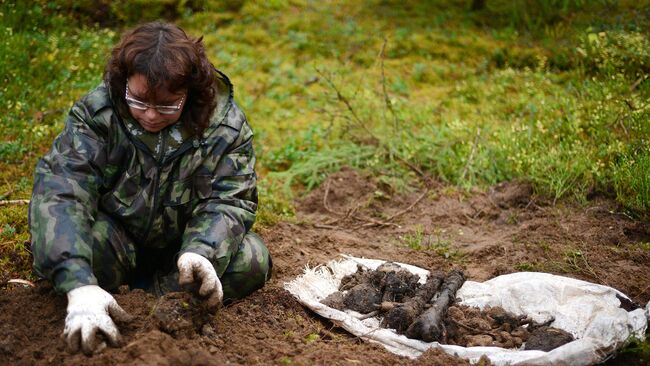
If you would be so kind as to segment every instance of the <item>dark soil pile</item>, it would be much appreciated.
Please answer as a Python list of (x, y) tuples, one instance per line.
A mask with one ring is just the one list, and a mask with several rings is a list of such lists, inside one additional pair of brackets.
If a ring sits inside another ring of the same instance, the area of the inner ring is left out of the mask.
[(381, 326), (392, 329), (410, 338), (423, 339), (422, 334), (412, 334), (412, 329), (417, 319), (421, 319), (421, 313), (428, 311), (439, 311), (440, 326), (442, 330), (440, 334), (430, 338), (441, 343), (467, 347), (476, 346), (492, 346), (506, 348), (522, 348), (528, 350), (538, 350), (549, 351), (573, 340), (573, 336), (568, 332), (542, 324), (537, 324), (527, 317), (510, 314), (500, 307), (488, 308), (484, 310), (462, 305), (452, 305), (447, 308), (435, 307), (435, 296), (440, 295), (444, 282), (444, 274), (432, 272), (425, 284), (418, 283), (419, 277), (391, 262), (386, 262), (374, 270), (368, 270), (360, 266), (354, 274), (343, 277), (339, 289), (320, 302), (337, 310), (352, 310), (362, 314), (361, 318), (376, 316), (380, 318)]
[[(638, 304), (646, 304), (650, 298), (650, 227), (645, 223), (631, 220), (610, 198), (595, 196), (585, 205), (548, 201), (534, 195), (529, 186), (513, 183), (502, 184), (486, 192), (464, 193), (442, 188), (431, 192), (409, 209), (422, 193), (396, 194), (369, 177), (348, 169), (331, 176), (325, 183), (298, 202), (298, 219), (258, 231), (270, 249), (274, 264), (273, 278), (263, 289), (240, 301), (224, 307), (214, 316), (205, 319), (196, 305), (182, 297), (157, 299), (136, 290), (114, 295), (119, 303), (136, 318), (132, 323), (119, 325), (125, 344), (122, 348), (106, 348), (92, 357), (68, 354), (60, 337), (63, 330), (66, 304), (65, 297), (53, 293), (49, 287), (40, 283), (34, 290), (9, 284), (0, 290), (0, 365), (330, 365), (468, 365), (467, 361), (431, 349), (416, 360), (394, 355), (378, 345), (364, 342), (302, 307), (282, 286), (300, 274), (305, 266), (323, 264), (343, 254), (408, 263), (424, 268), (436, 268), (446, 272), (460, 267), (469, 280), (483, 281), (501, 274), (531, 270), (559, 274), (613, 287), (627, 294)], [(630, 359), (621, 354), (607, 364), (645, 365), (649, 360)], [(420, 231), (422, 239), (416, 246), (406, 241)], [(401, 215), (382, 226), (369, 223), (381, 222), (405, 210)]]
[(382, 304), (400, 304), (413, 297), (420, 286), (418, 282), (419, 276), (412, 274), (391, 262), (386, 262), (374, 270), (368, 270), (360, 266), (354, 274), (346, 276), (341, 280), (339, 291), (333, 293), (321, 302), (338, 310), (349, 309), (365, 314), (382, 310)]
[(447, 332), (444, 342), (450, 344), (458, 345), (466, 347), (477, 346), (493, 346), (505, 348), (521, 348), (525, 350), (536, 350), (549, 351), (574, 340), (573, 336), (568, 332), (542, 324), (538, 324), (527, 318), (507, 313), (503, 308), (495, 307), (482, 310), (461, 305), (450, 306), (445, 322)]

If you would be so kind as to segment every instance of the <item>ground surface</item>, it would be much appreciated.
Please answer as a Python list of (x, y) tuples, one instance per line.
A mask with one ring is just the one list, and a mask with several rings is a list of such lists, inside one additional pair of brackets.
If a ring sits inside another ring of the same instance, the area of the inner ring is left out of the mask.
[[(382, 347), (361, 341), (303, 308), (282, 288), (283, 284), (301, 273), (304, 266), (322, 264), (343, 254), (397, 261), (446, 271), (452, 268), (462, 268), (470, 280), (482, 281), (504, 273), (531, 270), (561, 274), (614, 287), (629, 295), (633, 301), (645, 305), (650, 299), (650, 227), (625, 216), (611, 200), (595, 197), (585, 205), (553, 203), (535, 196), (527, 185), (510, 183), (494, 187), (486, 193), (462, 194), (440, 188), (429, 192), (416, 205), (390, 221), (391, 226), (371, 226), (407, 209), (421, 196), (422, 191), (404, 195), (393, 194), (370, 178), (351, 170), (344, 170), (334, 175), (298, 203), (299, 213), (296, 222), (283, 222), (261, 232), (273, 255), (275, 276), (266, 287), (245, 299), (223, 308), (213, 320), (201, 317), (188, 297), (174, 296), (156, 299), (138, 290), (115, 295), (116, 300), (137, 319), (128, 325), (121, 325), (125, 346), (118, 349), (106, 348), (91, 358), (67, 353), (61, 338), (66, 302), (45, 284), (39, 283), (36, 289), (9, 287), (0, 290), (0, 364), (167, 365), (259, 364), (300, 365), (309, 364), (376, 365), (466, 365), (465, 361), (437, 352), (430, 352), (414, 361), (388, 353)], [(632, 364), (641, 362), (618, 358), (609, 363)]]

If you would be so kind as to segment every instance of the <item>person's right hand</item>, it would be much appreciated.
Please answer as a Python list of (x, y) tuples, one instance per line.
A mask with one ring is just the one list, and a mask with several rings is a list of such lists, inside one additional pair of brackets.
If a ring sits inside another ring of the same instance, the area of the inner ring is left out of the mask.
[(223, 298), (223, 288), (214, 267), (208, 259), (198, 254), (190, 252), (186, 252), (181, 255), (177, 261), (177, 265), (179, 270), (179, 285), (186, 286), (194, 283), (199, 285), (199, 294), (207, 299), (206, 303), (209, 309), (216, 310), (221, 306)]
[(111, 346), (119, 346), (121, 338), (113, 319), (123, 322), (131, 321), (132, 317), (121, 308), (110, 294), (98, 286), (94, 285), (86, 285), (72, 290), (67, 293), (68, 303), (63, 335), (70, 351), (75, 353), (81, 348), (86, 355), (91, 355), (98, 345), (96, 336), (98, 331), (102, 333)]

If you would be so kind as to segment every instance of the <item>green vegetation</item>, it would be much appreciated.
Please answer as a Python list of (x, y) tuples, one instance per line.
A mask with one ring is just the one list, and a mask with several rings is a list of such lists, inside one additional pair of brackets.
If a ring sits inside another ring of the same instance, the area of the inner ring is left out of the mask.
[[(643, 2), (598, 0), (511, 1), (487, 0), (484, 7), (470, 11), (470, 0), (396, 2), (392, 0), (317, 2), (278, 0), (261, 2), (240, 0), (159, 0), (145, 3), (139, 0), (73, 2), (68, 0), (21, 2), (0, 1), (0, 106), (5, 112), (0, 118), (0, 198), (5, 199), (29, 199), (33, 167), (62, 126), (65, 115), (72, 102), (101, 81), (102, 70), (109, 51), (123, 30), (140, 21), (162, 18), (176, 21), (192, 35), (202, 35), (213, 62), (233, 79), (237, 99), (257, 132), (261, 201), (258, 225), (269, 225), (293, 215), (292, 194), (318, 185), (329, 174), (347, 165), (371, 171), (380, 181), (402, 191), (420, 183), (406, 162), (444, 183), (463, 189), (481, 187), (516, 178), (532, 182), (537, 192), (558, 199), (586, 200), (587, 195), (601, 193), (614, 197), (633, 215), (647, 218), (650, 201), (650, 143), (648, 139), (650, 51), (647, 12), (642, 12)], [(3, 236), (0, 251), (4, 273), (27, 276), (30, 256), (21, 247), (28, 238), (25, 206), (0, 206), (1, 224), (12, 228), (10, 237)], [(131, 14), (144, 14), (135, 20)]]
[(294, 364), (292, 358), (288, 356), (283, 356), (278, 359), (278, 360), (280, 364), (285, 365), (292, 365)]
[(316, 342), (320, 340), (320, 335), (313, 333), (309, 333), (305, 338), (305, 343), (308, 344)]
[(411, 234), (407, 234), (402, 237), (403, 244), (412, 249), (416, 250), (420, 250), (424, 249), (425, 245), (424, 240), (425, 242), (425, 235), (423, 231), (423, 227), (419, 224), (415, 229), (415, 231)]
[(650, 363), (650, 345), (647, 340), (650, 335), (650, 333), (646, 332), (646, 341), (639, 340), (635, 337), (630, 337), (627, 341), (627, 345), (622, 349), (620, 353), (616, 354), (609, 364), (616, 365), (642, 365)]
[(462, 257), (462, 254), (458, 251), (453, 249), (451, 242), (443, 237), (445, 229), (435, 228), (432, 234), (426, 234), (423, 227), (418, 224), (413, 232), (400, 237), (402, 244), (414, 250), (426, 250), (431, 251), (447, 259), (456, 259)]

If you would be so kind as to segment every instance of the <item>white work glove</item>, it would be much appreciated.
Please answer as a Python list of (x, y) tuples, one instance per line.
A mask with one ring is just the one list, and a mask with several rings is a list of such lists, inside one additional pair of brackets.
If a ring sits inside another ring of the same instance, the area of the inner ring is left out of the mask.
[(131, 321), (132, 317), (122, 309), (110, 294), (98, 286), (94, 285), (86, 285), (72, 290), (67, 293), (68, 303), (63, 335), (70, 351), (75, 353), (81, 348), (86, 355), (91, 355), (98, 345), (96, 335), (99, 330), (111, 346), (120, 346), (121, 338), (113, 319), (123, 322)]
[(179, 285), (184, 286), (194, 283), (200, 286), (199, 291), (199, 295), (207, 298), (206, 302), (209, 309), (216, 309), (221, 305), (223, 298), (223, 291), (221, 283), (211, 262), (206, 258), (196, 253), (186, 252), (179, 257), (177, 264), (179, 271)]

